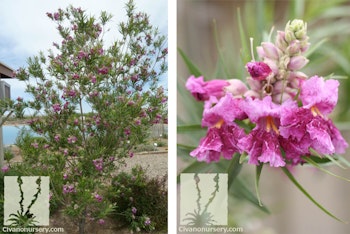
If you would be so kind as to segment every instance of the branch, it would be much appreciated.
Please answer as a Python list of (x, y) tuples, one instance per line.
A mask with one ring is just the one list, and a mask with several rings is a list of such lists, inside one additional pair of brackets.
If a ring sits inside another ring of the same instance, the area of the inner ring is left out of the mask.
[(12, 114), (14, 112), (12, 109), (7, 115), (6, 117), (2, 118), (0, 118), (0, 127), (4, 126), (3, 125), (8, 119)]

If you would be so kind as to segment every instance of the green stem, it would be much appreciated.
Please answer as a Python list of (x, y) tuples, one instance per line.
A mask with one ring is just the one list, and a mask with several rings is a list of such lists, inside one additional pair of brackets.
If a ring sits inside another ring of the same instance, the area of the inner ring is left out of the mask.
[(227, 171), (228, 175), (228, 187), (229, 189), (240, 172), (241, 168), (242, 168), (242, 164), (240, 164), (240, 158), (238, 154), (234, 154), (232, 159)]
[(347, 223), (342, 220), (338, 218), (331, 213), (327, 210), (321, 205), (308, 193), (306, 191), (297, 181), (287, 168), (283, 167), (281, 169), (299, 190), (312, 202), (319, 208), (323, 211), (328, 215), (338, 221), (342, 222), (343, 223)]
[(263, 206), (261, 202), (259, 190), (259, 182), (261, 173), (263, 166), (263, 164), (259, 164), (261, 165), (256, 166), (256, 171), (255, 186), (256, 193), (258, 201), (260, 206)]
[(14, 111), (10, 111), (4, 118), (0, 118), (0, 127), (4, 126), (3, 125), (12, 114)]

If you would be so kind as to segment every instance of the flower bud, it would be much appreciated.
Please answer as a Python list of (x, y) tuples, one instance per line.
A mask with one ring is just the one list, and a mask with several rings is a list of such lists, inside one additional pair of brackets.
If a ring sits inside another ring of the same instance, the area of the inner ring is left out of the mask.
[(272, 71), (271, 69), (266, 63), (262, 62), (248, 62), (246, 66), (246, 68), (253, 79), (261, 81), (266, 79)]
[(274, 74), (276, 74), (280, 71), (279, 70), (278, 64), (279, 60), (275, 60), (268, 58), (264, 58), (264, 63), (268, 65)]
[(247, 87), (241, 80), (237, 79), (230, 79), (232, 80), (228, 80), (229, 84), (229, 86), (227, 86), (223, 89), (227, 92), (229, 92), (233, 94), (233, 96), (242, 96), (248, 89)]
[(252, 79), (254, 78), (248, 77), (247, 78), (247, 82), (249, 86), (252, 90), (261, 90), (262, 86), (262, 82), (261, 82), (257, 80)]
[(266, 56), (266, 55), (262, 46), (258, 46), (257, 48), (256, 46), (257, 53), (260, 59), (264, 59)]
[(297, 19), (292, 20), (294, 21), (289, 21), (287, 24), (285, 29), (286, 37), (287, 42), (290, 42), (296, 39), (298, 40), (302, 40), (306, 39), (307, 28), (307, 24), (302, 21), (304, 20)]
[(300, 88), (301, 83), (308, 78), (307, 75), (302, 72), (297, 71), (299, 72), (291, 71), (293, 72), (290, 72), (287, 79), (289, 83), (290, 87), (295, 88)]
[(263, 42), (261, 45), (265, 53), (266, 57), (276, 60), (279, 58), (279, 55), (277, 47), (272, 43), (270, 42)]
[(285, 70), (287, 69), (289, 62), (290, 64), (290, 59), (291, 59), (288, 55), (284, 55), (280, 58), (279, 63), (279, 68)]
[(244, 95), (244, 97), (245, 97), (260, 98), (260, 94), (257, 92), (252, 90), (248, 90)]
[(290, 55), (292, 56), (299, 53), (300, 51), (301, 53), (301, 45), (300, 41), (296, 40), (293, 40), (286, 49), (286, 52)]
[(310, 45), (310, 43), (308, 43), (308, 38), (310, 37), (305, 37), (307, 38), (303, 41), (302, 41), (300, 50), (301, 50), (302, 53), (306, 52), (308, 49)]
[(272, 98), (273, 102), (278, 103), (283, 103), (291, 98), (292, 98), (288, 93), (284, 92), (285, 93), (279, 93), (272, 96)]
[(288, 69), (291, 70), (298, 70), (305, 66), (308, 62), (309, 60), (304, 57), (305, 56), (298, 55), (300, 56), (295, 56), (290, 58), (290, 61), (288, 65)]
[(274, 83), (274, 87), (273, 87), (274, 89), (274, 93), (281, 93), (283, 92), (286, 85), (286, 83), (287, 82), (280, 80)]
[(276, 41), (276, 45), (279, 49), (284, 50), (288, 45), (288, 44), (285, 37), (285, 32), (281, 31), (278, 31), (277, 34)]

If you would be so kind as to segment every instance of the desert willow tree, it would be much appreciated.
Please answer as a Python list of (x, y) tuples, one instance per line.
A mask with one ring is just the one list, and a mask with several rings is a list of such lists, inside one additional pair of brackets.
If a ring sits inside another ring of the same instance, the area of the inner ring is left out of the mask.
[[(80, 233), (84, 233), (84, 226), (87, 220), (93, 220), (104, 224), (103, 218), (114, 208), (103, 197), (110, 173), (127, 157), (133, 157), (133, 147), (146, 139), (150, 126), (161, 121), (167, 99), (165, 91), (160, 85), (160, 80), (167, 71), (167, 57), (166, 38), (159, 33), (158, 29), (151, 25), (147, 14), (136, 11), (134, 1), (129, 1), (126, 5), (126, 21), (109, 27), (112, 16), (103, 11), (97, 19), (80, 8), (70, 7), (46, 14), (56, 25), (62, 41), (54, 44), (52, 49), (28, 59), (28, 67), (19, 69), (17, 77), (27, 83), (26, 91), (33, 95), (33, 100), (26, 101), (35, 113), (29, 124), (32, 129), (44, 139), (39, 142), (34, 142), (32, 146), (41, 150), (37, 164), (54, 169), (51, 173), (59, 173), (62, 179), (62, 188), (58, 191), (52, 191), (54, 196), (63, 196), (66, 213), (75, 218), (79, 226)], [(103, 40), (104, 34), (117, 28), (121, 38), (108, 45)]]

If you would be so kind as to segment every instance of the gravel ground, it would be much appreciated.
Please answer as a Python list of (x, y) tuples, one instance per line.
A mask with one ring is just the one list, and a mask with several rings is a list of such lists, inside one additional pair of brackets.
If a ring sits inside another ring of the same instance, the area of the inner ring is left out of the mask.
[[(131, 171), (131, 169), (137, 165), (139, 165), (146, 169), (147, 173), (150, 177), (154, 177), (167, 175), (168, 167), (168, 161), (167, 157), (168, 153), (165, 147), (159, 147), (158, 151), (143, 152), (137, 153), (131, 158), (125, 159), (126, 165), (122, 166), (121, 170), (127, 172)], [(6, 148), (11, 150), (15, 157), (10, 160), (11, 163), (20, 162), (22, 161), (21, 153), (18, 147), (13, 145), (6, 147)]]
[[(137, 165), (139, 165), (146, 169), (146, 174), (152, 177), (163, 176), (167, 175), (168, 169), (168, 160), (167, 156), (168, 154), (166, 148), (159, 147), (158, 151), (136, 153), (132, 158), (127, 158), (125, 167), (122, 167), (121, 170), (127, 172)], [(94, 222), (88, 223), (86, 227), (86, 233), (103, 234), (111, 234), (118, 233), (123, 234), (130, 233), (129, 228), (121, 226), (117, 223), (109, 218), (107, 218), (105, 225), (98, 225)], [(62, 227), (66, 230), (63, 232), (53, 232), (51, 233), (70, 234), (74, 234), (79, 232), (76, 225), (72, 223), (72, 220), (62, 213), (58, 211), (50, 218), (50, 226), (55, 228)], [(10, 146), (11, 151), (14, 153), (15, 157), (11, 161), (11, 163), (18, 162), (22, 161), (18, 147), (14, 146)]]
[(129, 171), (137, 165), (139, 165), (146, 169), (147, 173), (150, 177), (155, 177), (160, 176), (167, 175), (168, 167), (167, 152), (165, 151), (155, 151), (157, 152), (152, 152), (146, 153), (136, 154), (131, 158), (126, 159), (126, 166), (121, 168), (124, 171)]

